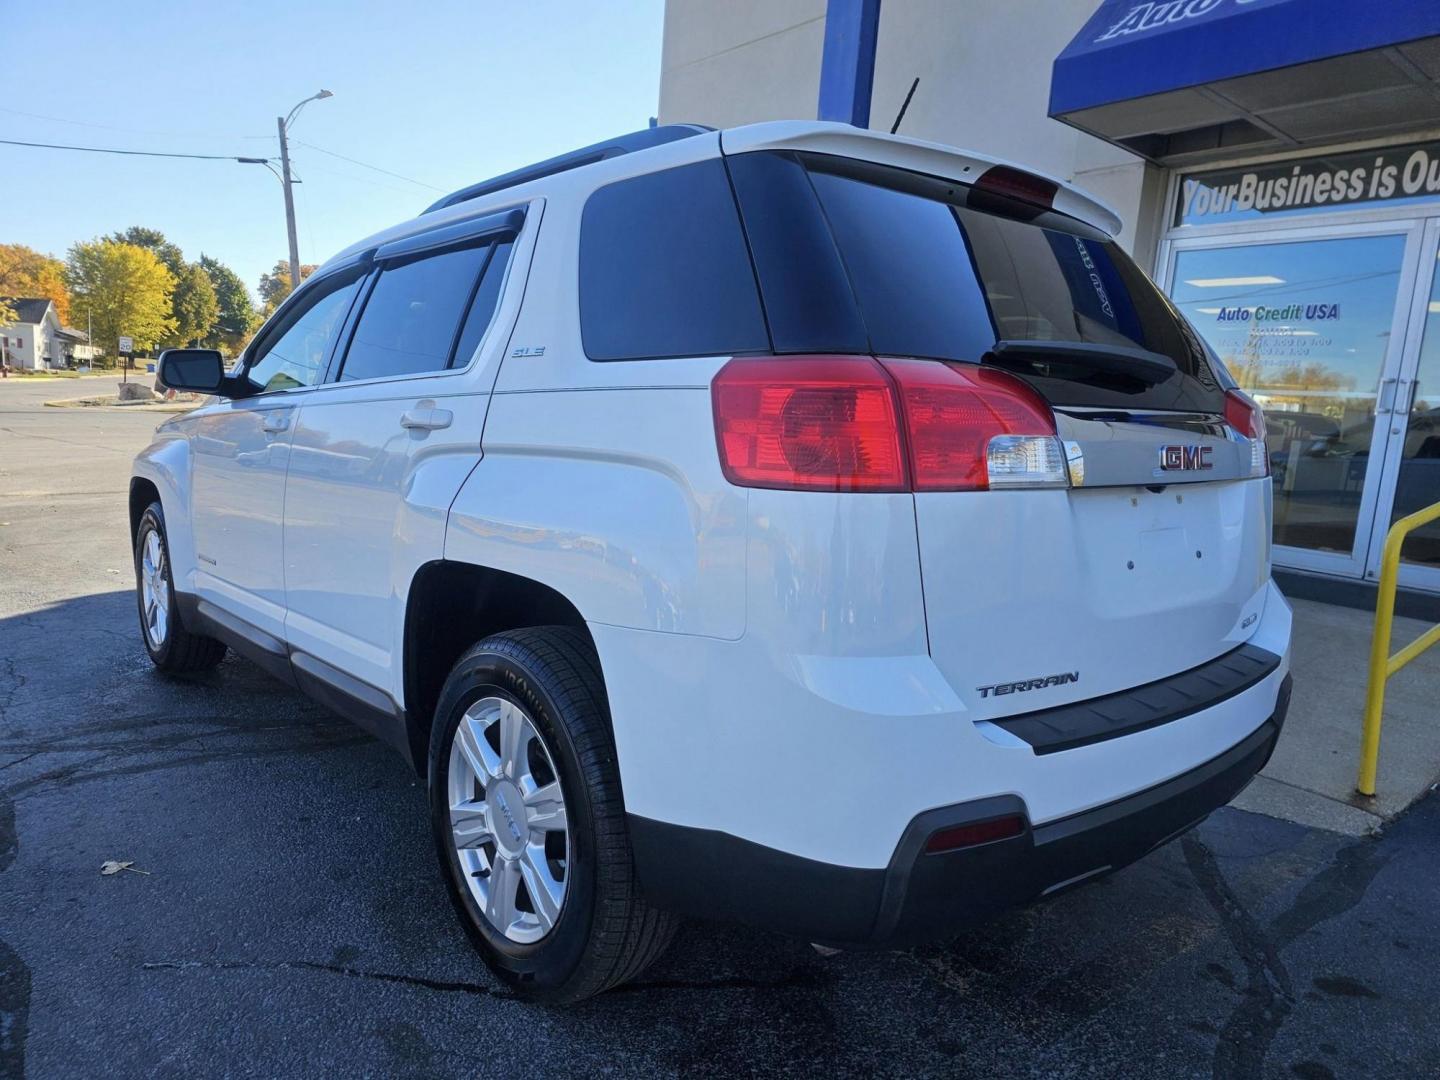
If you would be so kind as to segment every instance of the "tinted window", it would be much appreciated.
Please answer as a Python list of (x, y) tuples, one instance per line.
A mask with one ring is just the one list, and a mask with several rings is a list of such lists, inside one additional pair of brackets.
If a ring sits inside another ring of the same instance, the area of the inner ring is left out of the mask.
[(447, 368), (461, 322), (490, 249), (488, 243), (386, 265), (380, 273), (358, 319), (339, 376), (342, 381), (422, 373)]
[(748, 253), (723, 162), (716, 159), (621, 181), (599, 189), (589, 198), (583, 214), (580, 247), (580, 314), (585, 351), (592, 359), (605, 360), (727, 354), (768, 350), (770, 346)]
[(487, 262), (464, 324), (451, 365), (461, 369), (469, 364), (486, 330), (492, 321), (514, 241), (507, 240), (496, 245)]
[(887, 355), (979, 360), (996, 339), (965, 241), (950, 205), (915, 194), (828, 173), (812, 171), (813, 181), (843, 256), (874, 350)]
[(858, 310), (839, 251), (823, 214), (817, 212), (816, 195), (804, 167), (793, 154), (749, 153), (727, 158), (764, 298), (772, 341), (776, 352), (869, 352), (867, 328)]
[(310, 295), (299, 298), (263, 340), (253, 362), (247, 367), (246, 376), (251, 383), (265, 391), (283, 390), (315, 384), (322, 377), (330, 349), (347, 315), (360, 279), (359, 273), (350, 273), (327, 283), (316, 283)]
[[(1085, 343), (1161, 353), (1175, 362), (1177, 373), (1158, 384), (1098, 369), (1093, 362), (1049, 354), (1041, 360), (1008, 350), (1004, 362), (1057, 404), (1220, 412), (1223, 375), (1195, 332), (1117, 244), (1092, 227), (1057, 213), (1024, 206), (953, 181), (828, 155), (739, 155), (730, 161), (777, 351), (852, 351), (953, 360), (1002, 362), (991, 353), (997, 340)], [(792, 175), (797, 165), (807, 170), (813, 191), (810, 207)], [(838, 250), (844, 276), (835, 273), (822, 227)]]

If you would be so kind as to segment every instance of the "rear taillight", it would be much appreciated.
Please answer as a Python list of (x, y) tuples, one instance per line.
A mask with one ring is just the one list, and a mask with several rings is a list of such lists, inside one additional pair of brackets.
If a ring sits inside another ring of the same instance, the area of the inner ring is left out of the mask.
[(1249, 477), (1264, 477), (1270, 474), (1268, 450), (1266, 439), (1266, 427), (1263, 412), (1258, 404), (1242, 391), (1234, 389), (1225, 392), (1225, 420), (1240, 435), (1250, 441), (1251, 455)]
[(958, 491), (1005, 487), (1065, 487), (1069, 480), (1051, 409), (1035, 391), (1013, 375), (976, 365), (849, 356), (740, 358), (730, 361), (713, 380), (712, 397), (721, 465), (727, 479), (740, 486), (829, 491)]
[(909, 489), (891, 380), (873, 359), (849, 355), (784, 358), (745, 358), (731, 361), (713, 380), (712, 397), (721, 464), (728, 481), (741, 486), (830, 491), (901, 491)]
[(1063, 452), (1056, 434), (1053, 412), (1037, 392), (1014, 376), (999, 370), (972, 365), (910, 360), (886, 360), (882, 363), (899, 385), (914, 491), (955, 491), (1005, 487), (1066, 486), (1068, 480)]

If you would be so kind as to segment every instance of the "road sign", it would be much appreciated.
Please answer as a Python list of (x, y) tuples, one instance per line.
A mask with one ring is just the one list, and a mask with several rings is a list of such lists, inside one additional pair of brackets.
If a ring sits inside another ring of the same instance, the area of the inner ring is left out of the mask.
[(124, 355), (131, 355), (134, 351), (134, 345), (133, 338), (129, 336), (121, 336), (119, 339), (119, 352)]

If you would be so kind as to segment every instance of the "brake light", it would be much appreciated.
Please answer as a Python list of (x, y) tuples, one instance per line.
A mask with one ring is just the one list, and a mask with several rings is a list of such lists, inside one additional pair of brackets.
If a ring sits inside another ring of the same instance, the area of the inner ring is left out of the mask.
[(1065, 487), (1069, 481), (1051, 410), (1037, 392), (1012, 374), (976, 365), (849, 356), (739, 358), (731, 361), (713, 379), (712, 399), (721, 467), (727, 479), (735, 485), (800, 490), (868, 492), (981, 490), (994, 487)]
[(1254, 400), (1240, 390), (1232, 389), (1225, 392), (1225, 421), (1239, 434), (1251, 442), (1251, 459), (1249, 477), (1263, 477), (1270, 474), (1268, 448), (1266, 440), (1267, 429), (1262, 409)]
[(904, 491), (908, 484), (892, 385), (881, 367), (870, 357), (826, 356), (782, 359), (762, 358), (732, 360), (713, 380), (712, 399), (721, 464), (727, 480), (740, 486), (833, 491)]
[(897, 380), (904, 415), (914, 491), (959, 491), (1003, 487), (1066, 486), (1068, 482), (1065, 461), (1050, 407), (1035, 390), (1010, 373), (975, 365), (909, 360), (884, 360), (885, 369)]
[(1060, 186), (1054, 182), (1011, 166), (995, 165), (982, 174), (973, 184), (974, 189), (990, 192), (1033, 205), (1051, 209)]

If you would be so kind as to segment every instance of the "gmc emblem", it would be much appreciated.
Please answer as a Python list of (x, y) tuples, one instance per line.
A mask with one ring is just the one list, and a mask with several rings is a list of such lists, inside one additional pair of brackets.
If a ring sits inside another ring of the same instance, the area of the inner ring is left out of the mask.
[(1181, 471), (1208, 470), (1214, 468), (1210, 457), (1213, 447), (1203, 446), (1166, 445), (1160, 448), (1160, 469), (1167, 471)]

